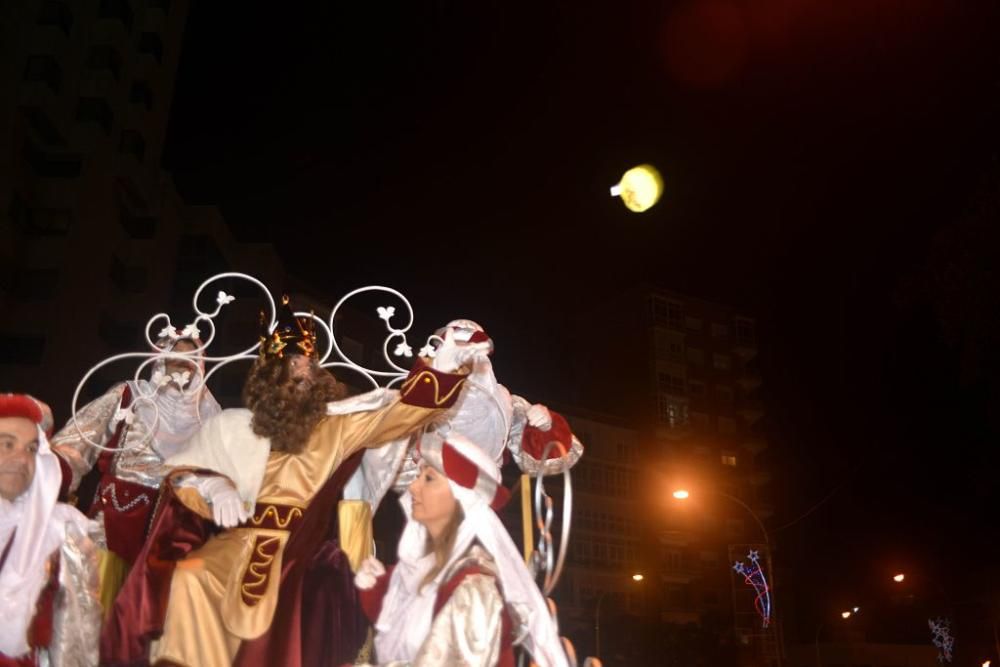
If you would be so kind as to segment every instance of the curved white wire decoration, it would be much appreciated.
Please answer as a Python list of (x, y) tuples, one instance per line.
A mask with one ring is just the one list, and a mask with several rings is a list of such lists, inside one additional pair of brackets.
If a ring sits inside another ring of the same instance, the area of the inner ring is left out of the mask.
[[(178, 334), (168, 314), (163, 312), (153, 315), (146, 324), (144, 336), (152, 351), (124, 353), (108, 357), (89, 369), (78, 384), (74, 393), (71, 406), (74, 427), (79, 438), (100, 451), (118, 451), (141, 448), (151, 441), (156, 432), (160, 416), (155, 400), (156, 394), (173, 380), (177, 383), (185, 397), (191, 397), (204, 389), (210, 377), (222, 367), (240, 359), (254, 359), (259, 342), (233, 355), (213, 356), (204, 353), (216, 339), (215, 320), (225, 306), (233, 302), (235, 297), (219, 289), (216, 295), (214, 311), (209, 312), (201, 309), (198, 302), (202, 294), (212, 283), (229, 278), (246, 280), (260, 288), (266, 299), (270, 313), (269, 329), (274, 327), (276, 318), (275, 302), (266, 286), (254, 277), (239, 272), (226, 272), (211, 277), (202, 283), (195, 292), (192, 302), (195, 319)], [(125, 359), (142, 359), (132, 379), (139, 391), (127, 409), (119, 409), (115, 416), (115, 421), (134, 422), (138, 406), (146, 404), (153, 408), (154, 418), (143, 439), (131, 445), (119, 442), (117, 447), (109, 448), (93, 440), (84, 433), (77, 418), (79, 397), (84, 386), (97, 371), (110, 364)], [(159, 361), (165, 362), (170, 359), (182, 359), (194, 369), (194, 378), (175, 372), (171, 378), (155, 372), (148, 383), (139, 383), (140, 378), (147, 367)], [(195, 337), (201, 341), (200, 346), (192, 350), (179, 352), (167, 351), (157, 346), (157, 341), (182, 338)], [(207, 337), (202, 337), (200, 326), (205, 326), (208, 332)], [(153, 333), (158, 322), (163, 324), (154, 338)], [(206, 372), (201, 369), (203, 364), (206, 369), (211, 362), (215, 364)], [(198, 416), (200, 422), (200, 401), (196, 401)]]
[[(539, 531), (538, 549), (531, 556), (532, 567), (536, 573), (540, 570), (544, 575), (543, 592), (545, 596), (549, 595), (560, 579), (565, 561), (571, 528), (573, 498), (570, 469), (563, 470), (564, 484), (562, 522), (562, 530), (559, 542), (558, 556), (555, 555), (551, 530), (554, 511), (554, 500), (545, 492), (543, 469), (537, 472), (534, 497), (535, 524)], [(543, 450), (541, 461), (547, 460), (553, 447), (558, 447), (561, 457), (566, 455), (566, 448), (558, 441), (550, 441)]]

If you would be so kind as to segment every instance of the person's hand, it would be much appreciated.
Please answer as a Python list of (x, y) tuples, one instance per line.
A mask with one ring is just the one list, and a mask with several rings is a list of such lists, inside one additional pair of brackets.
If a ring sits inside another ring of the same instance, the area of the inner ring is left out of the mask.
[(222, 528), (232, 528), (246, 521), (249, 517), (249, 513), (239, 494), (230, 481), (222, 477), (211, 477), (200, 480), (198, 487), (200, 492), (212, 506), (214, 522)]
[(552, 417), (550, 412), (547, 407), (541, 404), (533, 404), (526, 412), (527, 423), (531, 426), (537, 428), (542, 431), (547, 431), (551, 429), (552, 425)]
[(374, 586), (378, 578), (384, 575), (386, 571), (384, 566), (375, 556), (370, 556), (362, 562), (354, 579), (355, 586), (359, 589), (364, 590), (368, 590)]

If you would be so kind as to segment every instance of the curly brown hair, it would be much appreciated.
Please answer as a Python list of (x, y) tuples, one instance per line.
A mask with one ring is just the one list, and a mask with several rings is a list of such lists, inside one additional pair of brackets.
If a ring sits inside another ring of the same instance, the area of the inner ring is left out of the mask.
[[(326, 407), (328, 402), (344, 398), (347, 389), (314, 360), (310, 360), (312, 378), (295, 378), (291, 372), (291, 357), (256, 359), (245, 382), (242, 396), (244, 404), (253, 414), (251, 425), (255, 434), (270, 439), (272, 451), (299, 453), (304, 449), (313, 430), (326, 415)], [(306, 381), (311, 386), (304, 388), (300, 386)]]

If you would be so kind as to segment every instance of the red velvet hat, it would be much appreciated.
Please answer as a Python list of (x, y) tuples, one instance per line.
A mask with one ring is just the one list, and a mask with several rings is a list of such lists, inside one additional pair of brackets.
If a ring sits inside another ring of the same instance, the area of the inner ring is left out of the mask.
[(53, 427), (53, 419), (50, 407), (27, 394), (0, 393), (0, 417), (19, 417), (27, 419), (40, 426), (47, 435), (51, 435)]

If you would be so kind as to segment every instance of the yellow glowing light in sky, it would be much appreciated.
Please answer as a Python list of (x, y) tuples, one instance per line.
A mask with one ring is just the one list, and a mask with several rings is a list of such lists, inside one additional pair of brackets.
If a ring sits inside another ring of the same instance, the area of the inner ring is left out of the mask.
[(656, 168), (648, 164), (643, 164), (626, 171), (617, 185), (613, 186), (610, 190), (612, 196), (620, 196), (626, 207), (633, 212), (643, 212), (655, 205), (662, 195), (663, 187), (663, 180)]
[(680, 500), (687, 499), (689, 496), (689, 492), (684, 489), (677, 489), (672, 494), (674, 498)]
[(635, 581), (639, 582), (643, 580), (645, 576), (639, 573), (637, 573), (632, 575), (632, 579)]
[(905, 574), (901, 573), (900, 574), (896, 574), (893, 578), (894, 581), (898, 583), (902, 582), (905, 578)]

